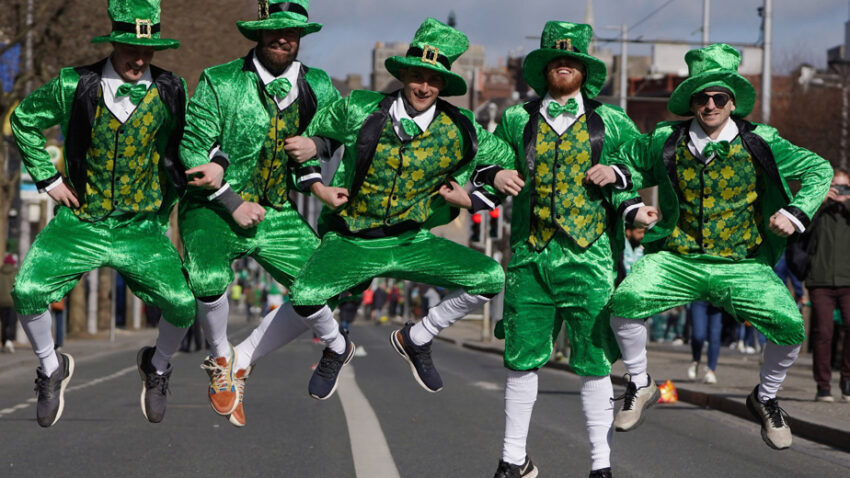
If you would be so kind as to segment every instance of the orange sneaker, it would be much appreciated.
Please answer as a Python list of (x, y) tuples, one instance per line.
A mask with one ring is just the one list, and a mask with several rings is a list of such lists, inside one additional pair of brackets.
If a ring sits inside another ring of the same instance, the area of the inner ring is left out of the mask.
[(246, 369), (239, 369), (234, 375), (234, 383), (238, 396), (237, 405), (233, 412), (228, 417), (231, 424), (238, 427), (244, 427), (246, 422), (243, 406), (245, 384), (253, 369), (253, 364)]
[(211, 405), (215, 412), (221, 415), (229, 415), (233, 413), (238, 404), (238, 398), (236, 389), (233, 380), (232, 362), (234, 356), (234, 352), (231, 346), (231, 360), (227, 361), (225, 357), (218, 357), (214, 358), (210, 356), (206, 358), (201, 366), (208, 374), (210, 378), (209, 394), (209, 398)]

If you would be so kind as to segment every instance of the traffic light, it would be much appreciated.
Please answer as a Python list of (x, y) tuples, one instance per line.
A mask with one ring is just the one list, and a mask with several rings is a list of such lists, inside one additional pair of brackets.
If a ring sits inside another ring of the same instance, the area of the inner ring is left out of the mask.
[(490, 220), (488, 221), (489, 237), (493, 239), (501, 239), (503, 236), (503, 232), (501, 212), (498, 207), (490, 211), (489, 210)]
[(483, 219), (484, 219), (480, 213), (476, 213), (471, 216), (470, 227), (470, 243), (479, 245), (483, 243), (483, 238), (481, 232)]

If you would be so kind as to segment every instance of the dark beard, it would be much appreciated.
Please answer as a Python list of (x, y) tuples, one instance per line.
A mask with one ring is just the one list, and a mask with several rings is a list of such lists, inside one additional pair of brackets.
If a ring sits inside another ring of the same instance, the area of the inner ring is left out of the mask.
[(637, 238), (633, 238), (629, 237), (628, 240), (633, 250), (634, 249), (641, 245), (641, 240), (635, 239)]
[(291, 59), (286, 61), (278, 61), (267, 55), (264, 46), (258, 44), (255, 50), (257, 57), (262, 65), (274, 76), (279, 76), (290, 66), (297, 56), (297, 49)]

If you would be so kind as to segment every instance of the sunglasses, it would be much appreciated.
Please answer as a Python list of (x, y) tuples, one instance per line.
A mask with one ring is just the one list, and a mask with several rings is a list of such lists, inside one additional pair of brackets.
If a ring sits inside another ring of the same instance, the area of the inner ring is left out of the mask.
[(730, 95), (723, 93), (718, 93), (711, 95), (704, 93), (697, 93), (692, 95), (691, 99), (694, 104), (698, 106), (703, 106), (707, 104), (710, 98), (714, 103), (717, 108), (723, 108), (731, 99)]

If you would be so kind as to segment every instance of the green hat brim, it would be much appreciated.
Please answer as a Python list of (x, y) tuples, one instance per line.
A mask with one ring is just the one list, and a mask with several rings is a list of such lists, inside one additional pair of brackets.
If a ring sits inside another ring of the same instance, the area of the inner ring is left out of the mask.
[(393, 56), (385, 59), (385, 66), (389, 73), (401, 81), (399, 72), (402, 68), (419, 67), (435, 71), (441, 74), (446, 83), (445, 87), (440, 91), (440, 96), (457, 96), (464, 95), (467, 91), (467, 85), (463, 77), (446, 69), (442, 64), (438, 63), (433, 65), (422, 61), (420, 57), (409, 57)]
[(180, 46), (180, 42), (174, 39), (160, 38), (137, 38), (135, 33), (121, 32), (113, 32), (108, 35), (99, 36), (92, 39), (90, 43), (119, 43), (143, 46), (152, 46), (156, 50), (160, 50), (172, 48), (175, 49)]
[(690, 103), (692, 95), (710, 87), (720, 86), (729, 89), (734, 94), (735, 109), (731, 115), (745, 117), (752, 111), (755, 101), (756, 93), (751, 83), (741, 75), (727, 71), (710, 71), (689, 78), (678, 85), (671, 95), (668, 105), (668, 111), (680, 116), (691, 116)]
[(526, 81), (535, 91), (541, 97), (547, 93), (547, 83), (544, 70), (551, 60), (561, 57), (568, 57), (580, 61), (585, 67), (585, 79), (581, 90), (587, 98), (592, 98), (598, 95), (605, 83), (607, 76), (607, 68), (604, 62), (590, 55), (573, 51), (550, 48), (540, 48), (528, 54), (523, 63), (523, 75)]
[(257, 41), (259, 37), (259, 31), (264, 30), (277, 30), (291, 28), (299, 28), (303, 29), (302, 37), (312, 33), (318, 32), (322, 28), (322, 24), (310, 22), (304, 22), (287, 18), (270, 18), (262, 20), (248, 21), (241, 21), (237, 22), (237, 27), (241, 34), (250, 40)]

